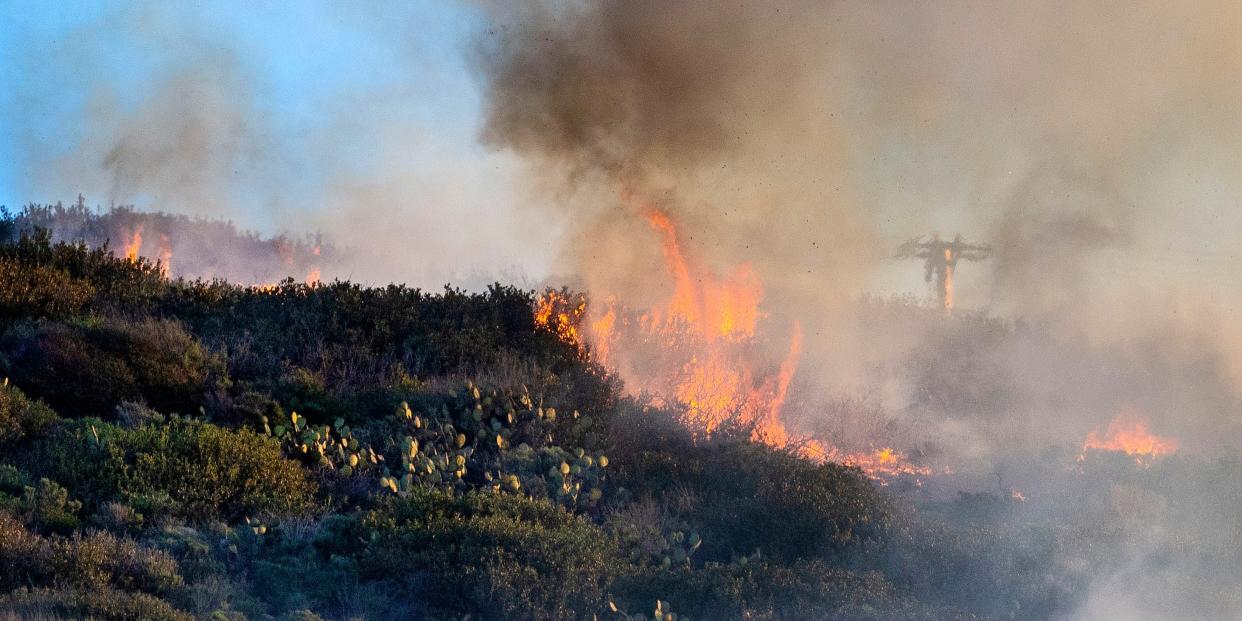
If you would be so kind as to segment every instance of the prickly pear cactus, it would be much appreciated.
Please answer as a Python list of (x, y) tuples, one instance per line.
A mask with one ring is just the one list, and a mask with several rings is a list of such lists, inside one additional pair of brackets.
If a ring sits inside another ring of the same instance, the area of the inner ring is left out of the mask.
[[(403, 494), (414, 487), (431, 487), (462, 492), (472, 489), (490, 489), (496, 493), (508, 493), (553, 499), (571, 510), (589, 510), (607, 501), (607, 455), (589, 453), (581, 448), (557, 444), (557, 410), (539, 403), (526, 389), (505, 391), (486, 389), (469, 382), (453, 397), (416, 405), (404, 401), (396, 407), (392, 424), (395, 434), (379, 448), (380, 488), (391, 493)], [(575, 412), (573, 421), (582, 417)]]

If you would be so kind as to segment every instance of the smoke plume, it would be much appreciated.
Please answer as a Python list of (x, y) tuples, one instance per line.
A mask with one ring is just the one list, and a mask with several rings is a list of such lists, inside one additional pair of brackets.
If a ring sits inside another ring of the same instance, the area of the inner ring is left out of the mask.
[[(1201, 459), (1231, 458), (1242, 444), (1242, 282), (1235, 273), (1242, 198), (1242, 5), (1232, 2), (929, 2), (484, 0), (469, 5), (476, 32), (465, 53), (479, 90), (480, 124), (455, 133), (436, 116), (411, 112), (457, 76), (419, 58), (426, 24), (390, 4), (371, 18), (335, 15), (379, 50), (348, 72), (386, 68), (381, 77), (286, 106), (281, 93), (220, 31), (183, 24), (154, 3), (115, 13), (21, 59), (32, 67), (55, 61), (85, 98), (74, 143), (53, 148), (30, 139), (33, 200), (55, 200), (83, 189), (91, 200), (137, 202), (187, 215), (243, 218), (245, 226), (300, 234), (320, 230), (339, 250), (323, 279), (481, 284), (502, 273), (581, 286), (595, 299), (615, 298), (640, 309), (672, 295), (660, 238), (643, 214), (654, 207), (677, 223), (679, 249), (716, 282), (747, 263), (762, 282), (763, 324), (806, 337), (785, 406), (794, 431), (822, 434), (840, 445), (895, 446), (934, 465), (952, 464), (962, 485), (1022, 485), (1032, 499), (1055, 497), (1068, 479), (1029, 466), (1047, 451), (1073, 460), (1086, 438), (1123, 412), (1138, 412), (1157, 435), (1178, 438), (1181, 453)], [(1172, 513), (1131, 527), (1117, 574), (1103, 572), (1082, 615), (1094, 619), (1115, 611), (1159, 617), (1150, 599), (1127, 586), (1152, 584), (1167, 605), (1186, 593), (1168, 585), (1170, 571), (1152, 571), (1146, 552), (1169, 543), (1164, 529), (1195, 503), (1220, 508), (1212, 488), (1163, 486)], [(890, 260), (900, 241), (932, 233), (991, 246), (994, 255), (955, 271), (956, 317), (882, 298), (894, 292), (924, 291), (920, 264)], [(96, 76), (115, 40), (152, 52), (148, 87), (132, 95), (128, 83)], [(54, 109), (59, 85), (21, 96), (31, 109)], [(1237, 526), (1222, 510), (1193, 525), (1194, 535)], [(1195, 549), (1179, 568), (1237, 568), (1236, 561), (1197, 557)], [(768, 340), (778, 361), (791, 340), (779, 333)]]
[(474, 53), (486, 94), (483, 141), (518, 152), (530, 163), (534, 185), (549, 191), (552, 203), (572, 214), (574, 225), (566, 270), (584, 277), (592, 292), (640, 297), (651, 285), (616, 275), (651, 272), (654, 233), (648, 230), (638, 213), (640, 206), (653, 204), (671, 212), (709, 262), (754, 262), (772, 295), (831, 311), (861, 285), (862, 267), (879, 248), (859, 207), (847, 172), (844, 127), (834, 110), (843, 103), (827, 85), (835, 43), (822, 24), (820, 3), (790, 3), (778, 8), (754, 3), (540, 3), (489, 3), (492, 18)]
[[(1242, 152), (1219, 141), (1242, 127), (1227, 111), (1237, 88), (1226, 78), (1242, 57), (1229, 26), (1242, 18), (1225, 3), (1187, 12), (1156, 3), (1072, 4), (957, 3), (915, 6), (804, 2), (760, 3), (538, 2), (486, 4), (490, 17), (472, 53), (485, 90), (483, 141), (518, 154), (529, 164), (528, 184), (544, 193), (551, 212), (571, 219), (568, 251), (558, 269), (584, 277), (592, 290), (640, 296), (650, 288), (632, 275), (653, 271), (652, 236), (618, 196), (627, 192), (674, 210), (700, 251), (718, 262), (755, 261), (774, 306), (822, 321), (861, 290), (892, 279), (893, 270), (880, 262), (899, 241), (924, 232), (963, 233), (997, 248), (991, 269), (968, 265), (958, 274), (961, 304), (1043, 319), (1070, 306), (1111, 324), (1119, 306), (1154, 297), (1196, 257), (1181, 254), (1152, 278), (1118, 278), (1144, 269), (1160, 247), (1191, 248), (1213, 233), (1178, 214), (1208, 210), (1193, 203), (1209, 189), (1186, 187), (1178, 209), (1152, 191), (1153, 180), (1196, 174), (1160, 154), (1196, 143), (1239, 162)], [(1171, 315), (1163, 299), (1151, 311)]]
[[(1230, 455), (1242, 442), (1238, 334), (1239, 282), (1220, 273), (1231, 244), (1219, 229), (1240, 230), (1242, 218), (1225, 205), (1242, 199), (1242, 148), (1229, 138), (1242, 130), (1237, 73), (1242, 66), (1242, 9), (1224, 2), (1185, 8), (1161, 2), (1048, 3), (588, 2), (550, 1), (518, 4), (493, 2), (473, 53), (485, 94), (483, 141), (516, 154), (528, 164), (526, 182), (571, 228), (559, 270), (583, 279), (590, 293), (641, 302), (666, 285), (654, 238), (638, 211), (650, 203), (674, 215), (694, 251), (716, 265), (752, 262), (764, 280), (764, 311), (811, 326), (787, 414), (801, 428), (845, 444), (865, 429), (930, 461), (945, 457), (965, 484), (993, 486), (1006, 477), (1043, 497), (1091, 498), (1082, 481), (1044, 473), (1029, 464), (1055, 454), (1070, 462), (1087, 436), (1125, 413), (1138, 412), (1158, 433), (1180, 439), (1182, 450), (1202, 457)], [(966, 316), (950, 321), (884, 303), (849, 304), (863, 289), (918, 281), (918, 265), (884, 265), (901, 240), (932, 232), (964, 235), (996, 249), (990, 264), (964, 265), (957, 281), (960, 306), (998, 313), (1007, 319)], [(1079, 616), (1090, 618), (1205, 609), (1174, 578), (1200, 572), (1156, 569), (1142, 559), (1169, 544), (1145, 522), (1123, 536), (1117, 562), (1103, 571)], [(1202, 568), (1217, 562), (1197, 549), (1180, 551), (1179, 567)], [(1216, 498), (1177, 497), (1178, 511)], [(1163, 603), (1123, 587), (1149, 584)], [(1200, 524), (1205, 541), (1220, 522)]]
[[(412, 39), (426, 18), (415, 8), (395, 2), (366, 15), (326, 7), (310, 8), (295, 22), (315, 29), (316, 42), (306, 53), (332, 74), (311, 90), (291, 92), (287, 75), (309, 60), (286, 54), (275, 62), (261, 53), (291, 32), (273, 25), (271, 34), (258, 40), (208, 9), (141, 1), (112, 7), (49, 40), (35, 41), (13, 52), (12, 63), (36, 79), (8, 99), (21, 123), (14, 133), (24, 142), (19, 201), (51, 204), (84, 194), (88, 204), (134, 205), (142, 210), (237, 222), (241, 228), (297, 238), (321, 232), (339, 251), (322, 265), (323, 279), (344, 278), (377, 284), (397, 281), (434, 289), (449, 283), (479, 288), (498, 279), (530, 283), (542, 276), (560, 225), (551, 220), (536, 223), (518, 217), (507, 194), (512, 163), (507, 156), (489, 153), (473, 144), (470, 127), (439, 126), (432, 112), (446, 105), (436, 83), (450, 79), (451, 68), (425, 65), (432, 43)], [(237, 270), (215, 270), (211, 262), (194, 263), (182, 252), (182, 274), (234, 276)], [(254, 260), (242, 247), (215, 248), (231, 264)], [(65, 141), (49, 142), (48, 133)]]

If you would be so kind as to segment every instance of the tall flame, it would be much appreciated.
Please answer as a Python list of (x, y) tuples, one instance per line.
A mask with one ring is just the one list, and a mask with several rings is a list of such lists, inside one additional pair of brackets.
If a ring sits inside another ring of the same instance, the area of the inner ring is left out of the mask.
[[(612, 340), (617, 321), (618, 312), (614, 304), (609, 303), (605, 305), (607, 309), (602, 316), (591, 321), (589, 325), (590, 332), (594, 337), (595, 349), (591, 352), (596, 362), (606, 367), (611, 365), (611, 360), (609, 344)], [(577, 342), (577, 335), (573, 334), (573, 340)]]
[(311, 267), (305, 279), (305, 284), (312, 286), (319, 284), (321, 277), (321, 271), (318, 263), (318, 259), (321, 253), (321, 248), (318, 244), (312, 248), (311, 253), (314, 258), (314, 263)]
[(613, 299), (593, 301), (588, 309), (585, 296), (570, 297), (564, 292), (548, 291), (537, 301), (534, 313), (535, 323), (555, 331), (560, 338), (583, 349), (594, 361), (617, 372), (631, 392), (647, 394), (659, 405), (680, 404), (686, 426), (709, 437), (726, 426), (748, 431), (752, 439), (774, 446), (796, 448), (802, 456), (819, 461), (832, 460), (860, 467), (874, 478), (931, 473), (909, 464), (901, 453), (885, 447), (869, 453), (849, 454), (814, 440), (793, 438), (785, 425), (783, 411), (801, 358), (803, 334), (799, 323), (789, 325), (789, 342), (784, 354), (774, 360), (763, 339), (770, 325), (761, 309), (764, 293), (763, 283), (751, 265), (742, 263), (721, 276), (699, 264), (684, 250), (675, 223), (667, 212), (648, 206), (639, 211), (658, 238), (672, 291), (666, 301), (643, 311), (632, 311)]
[(611, 331), (612, 341), (604, 343), (601, 348), (618, 354), (618, 364), (625, 365), (626, 374), (639, 375), (633, 384), (653, 391), (658, 398), (683, 404), (687, 423), (710, 435), (726, 423), (749, 427), (754, 438), (784, 446), (789, 440), (779, 413), (789, 384), (796, 369), (801, 346), (801, 333), (795, 326), (791, 346), (775, 375), (763, 368), (761, 357), (754, 349), (756, 331), (761, 315), (759, 307), (763, 297), (763, 285), (750, 264), (739, 265), (723, 278), (693, 264), (683, 251), (677, 229), (667, 213), (648, 206), (641, 211), (650, 226), (659, 236), (666, 269), (674, 284), (670, 299), (650, 309), (637, 321), (643, 339), (666, 344), (663, 364), (649, 365), (640, 352), (618, 352), (617, 348), (628, 344)]
[(170, 239), (167, 234), (161, 234), (159, 238), (158, 252), (159, 254), (159, 263), (161, 274), (165, 277), (170, 276), (171, 272), (172, 250)]
[(143, 224), (139, 223), (125, 241), (122, 248), (125, 258), (129, 261), (136, 262), (138, 258), (142, 243), (143, 233)]
[(721, 281), (701, 273), (694, 277), (689, 264), (682, 252), (675, 227), (667, 214), (657, 209), (647, 208), (644, 214), (650, 225), (661, 235), (662, 249), (666, 264), (675, 285), (672, 299), (662, 308), (653, 309), (650, 319), (665, 329), (670, 329), (675, 322), (684, 322), (684, 327), (697, 333), (709, 340), (753, 337), (760, 315), (759, 306), (763, 296), (763, 288), (760, 279), (749, 264), (741, 264), (726, 278)]

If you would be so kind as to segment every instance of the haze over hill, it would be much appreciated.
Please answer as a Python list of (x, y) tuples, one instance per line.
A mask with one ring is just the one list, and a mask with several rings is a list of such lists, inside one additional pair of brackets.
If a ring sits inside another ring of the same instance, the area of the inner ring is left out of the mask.
[[(0, 39), (16, 87), (1, 95), (0, 199), (12, 208), (6, 244), (45, 225), (55, 241), (107, 242), (115, 259), (98, 273), (27, 247), (12, 254), (8, 372), (29, 378), (16, 387), (64, 409), (22, 364), (32, 343), (74, 343), (142, 329), (93, 324), (133, 314), (180, 322), (224, 365), (223, 379), (255, 380), (257, 359), (281, 366), (259, 391), (287, 410), (295, 398), (335, 415), (374, 396), (368, 422), (397, 404), (398, 378), (429, 359), (419, 338), (384, 332), (368, 345), (384, 352), (382, 365), (353, 350), (262, 348), (195, 315), (231, 296), (266, 309), (263, 293), (354, 309), (344, 280), (380, 287), (396, 282), (435, 291), (448, 281), (479, 293), (496, 280), (539, 293), (508, 298), (503, 315), (532, 315), (503, 329), (553, 340), (563, 361), (496, 354), (487, 368), (437, 368), (426, 393), (443, 393), (445, 378), (506, 381), (562, 364), (606, 379), (608, 399), (593, 415), (613, 424), (599, 446), (642, 444), (619, 430), (623, 403), (675, 422), (677, 440), (701, 448), (737, 436), (818, 464), (851, 463), (910, 510), (1001, 531), (1002, 552), (960, 551), (978, 571), (1031, 551), (1026, 538), (1050, 528), (1060, 543), (1082, 536), (1106, 551), (1085, 559), (1059, 546), (1031, 572), (1057, 585), (1013, 597), (1031, 618), (1231, 617), (1242, 613), (1236, 588), (1221, 584), (1211, 595), (1187, 585), (1236, 570), (1241, 556), (1210, 543), (1239, 529), (1227, 480), (1242, 447), (1242, 284), (1234, 235), (1242, 229), (1242, 146), (1239, 142), (1242, 8), (1227, 2), (860, 3), (542, 0), (520, 3), (482, 2), (212, 9), (152, 2), (27, 12)], [(953, 268), (953, 312), (941, 312), (919, 262), (897, 257), (902, 241), (960, 235), (981, 250)], [(910, 600), (985, 617), (1017, 612), (1005, 601), (934, 600), (931, 588), (878, 561), (868, 565)], [(142, 255), (174, 278), (219, 277), (255, 290), (154, 280), (134, 298), (111, 299), (105, 273), (141, 266)], [(203, 405), (213, 423), (239, 423), (240, 387), (201, 378), (213, 399), (170, 400), (178, 407)], [(648, 489), (671, 521), (707, 519)], [(35, 297), (49, 281), (72, 283), (68, 299)], [(82, 195), (102, 209), (38, 207)], [(337, 400), (325, 405), (303, 391), (317, 383)], [(741, 542), (712, 560), (737, 563)], [(373, 289), (367, 303), (394, 303)]]

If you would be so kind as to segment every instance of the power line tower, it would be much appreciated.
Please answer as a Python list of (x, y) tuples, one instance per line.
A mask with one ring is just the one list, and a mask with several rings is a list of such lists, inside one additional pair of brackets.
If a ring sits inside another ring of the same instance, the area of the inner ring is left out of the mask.
[(896, 258), (901, 259), (919, 258), (924, 259), (925, 281), (932, 282), (934, 278), (941, 305), (946, 315), (951, 313), (954, 305), (954, 274), (958, 260), (977, 261), (986, 260), (992, 256), (992, 248), (987, 245), (970, 244), (963, 241), (960, 233), (951, 241), (942, 241), (936, 233), (908, 240), (898, 248)]

